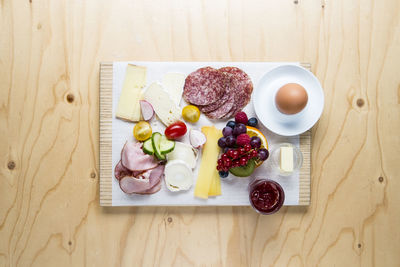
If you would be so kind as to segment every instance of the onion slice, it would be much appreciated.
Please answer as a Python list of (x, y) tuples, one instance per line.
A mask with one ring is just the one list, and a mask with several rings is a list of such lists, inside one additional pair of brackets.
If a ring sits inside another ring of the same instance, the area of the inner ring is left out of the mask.
[(193, 182), (193, 171), (187, 163), (182, 160), (171, 160), (166, 164), (165, 169), (165, 182), (169, 190), (173, 192), (184, 190), (188, 190), (192, 186)]
[(174, 150), (167, 154), (167, 159), (168, 161), (177, 160), (181, 160), (185, 162), (191, 169), (195, 168), (197, 160), (198, 150), (194, 148), (190, 145), (185, 143), (175, 141), (175, 146)]

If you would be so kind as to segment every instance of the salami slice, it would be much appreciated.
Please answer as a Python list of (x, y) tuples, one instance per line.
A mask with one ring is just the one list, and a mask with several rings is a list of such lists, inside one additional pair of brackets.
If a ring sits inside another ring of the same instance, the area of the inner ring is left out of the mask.
[(185, 81), (183, 97), (186, 101), (192, 104), (199, 105), (209, 105), (217, 101), (225, 92), (228, 80), (227, 75), (211, 67), (205, 67), (197, 70), (188, 75)]
[(231, 76), (230, 82), (230, 86), (232, 91), (235, 96), (234, 104), (235, 108), (229, 116), (234, 116), (248, 104), (250, 100), (253, 89), (253, 85), (251, 80), (249, 76), (242, 70), (236, 67), (225, 67), (218, 69), (221, 71)]
[(232, 87), (230, 85), (230, 76), (232, 75), (227, 75), (226, 77), (226, 81), (227, 83), (225, 89), (225, 91), (221, 98), (220, 98), (215, 102), (209, 105), (205, 106), (200, 106), (199, 108), (201, 112), (206, 113), (213, 111), (219, 108), (224, 105), (227, 101), (231, 99), (232, 89), (231, 91)]
[(206, 116), (211, 119), (220, 119), (230, 112), (234, 106), (235, 100), (235, 96), (232, 94), (231, 93), (227, 102), (215, 110), (212, 111), (208, 113), (205, 113)]
[[(203, 106), (199, 106), (200, 111), (204, 113), (207, 113), (215, 110), (225, 104), (228, 99), (229, 99), (229, 94), (226, 92), (229, 90), (226, 90), (226, 91), (222, 97), (220, 98), (215, 102), (209, 105)], [(230, 88), (229, 86), (228, 88)]]

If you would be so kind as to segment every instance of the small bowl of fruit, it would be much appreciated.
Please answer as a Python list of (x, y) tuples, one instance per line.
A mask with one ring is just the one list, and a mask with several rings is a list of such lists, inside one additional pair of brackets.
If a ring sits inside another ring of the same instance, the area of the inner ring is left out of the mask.
[(235, 117), (235, 121), (229, 121), (226, 126), (222, 130), (222, 136), (218, 141), (218, 145), (221, 149), (223, 153), (220, 156), (217, 162), (217, 169), (221, 178), (227, 177), (230, 173), (235, 176), (240, 177), (247, 177), (251, 175), (257, 167), (261, 165), (269, 157), (268, 144), (266, 137), (264, 135), (257, 127), (258, 122), (256, 118), (250, 118), (249, 120), (245, 112), (238, 112)]

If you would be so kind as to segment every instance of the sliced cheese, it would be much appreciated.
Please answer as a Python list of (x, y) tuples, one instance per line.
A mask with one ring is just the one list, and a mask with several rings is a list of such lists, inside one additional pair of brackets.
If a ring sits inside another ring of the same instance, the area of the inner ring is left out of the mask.
[(181, 73), (167, 73), (163, 75), (162, 84), (166, 91), (168, 92), (175, 104), (179, 106), (181, 99), (183, 91), (183, 89), (185, 81), (185, 75)]
[(208, 194), (210, 196), (216, 196), (221, 195), (221, 185), (220, 178), (218, 172), (215, 172), (212, 179), (212, 183)]
[(222, 132), (218, 129), (213, 126), (203, 126), (202, 131), (206, 136), (207, 140), (203, 148), (202, 156), (194, 194), (197, 197), (206, 199), (208, 197), (213, 179), (215, 175), (219, 175), (216, 169), (219, 152), (219, 148), (217, 143), (219, 138), (222, 137)]
[(280, 167), (283, 172), (293, 172), (293, 148), (291, 147), (281, 147), (280, 152)]
[(156, 83), (152, 83), (144, 92), (144, 99), (150, 103), (151, 103), (157, 115), (162, 122), (167, 126), (179, 120), (180, 119), (181, 111), (180, 109), (174, 102), (170, 97), (170, 96), (163, 88), (160, 84)]
[(126, 69), (126, 73), (116, 113), (116, 117), (127, 120), (132, 121), (139, 121), (141, 118), (141, 114), (139, 102), (141, 98), (141, 89), (145, 86), (146, 80), (146, 67), (132, 65), (128, 64)]

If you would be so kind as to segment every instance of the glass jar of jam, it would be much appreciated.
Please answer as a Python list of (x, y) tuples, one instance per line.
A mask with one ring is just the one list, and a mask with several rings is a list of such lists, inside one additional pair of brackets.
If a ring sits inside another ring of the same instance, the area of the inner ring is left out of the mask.
[(278, 183), (272, 180), (263, 178), (261, 179), (257, 179), (249, 184), (249, 200), (252, 206), (255, 210), (261, 214), (272, 214), (278, 211), (282, 207), (284, 202), (285, 196), (283, 189)]

